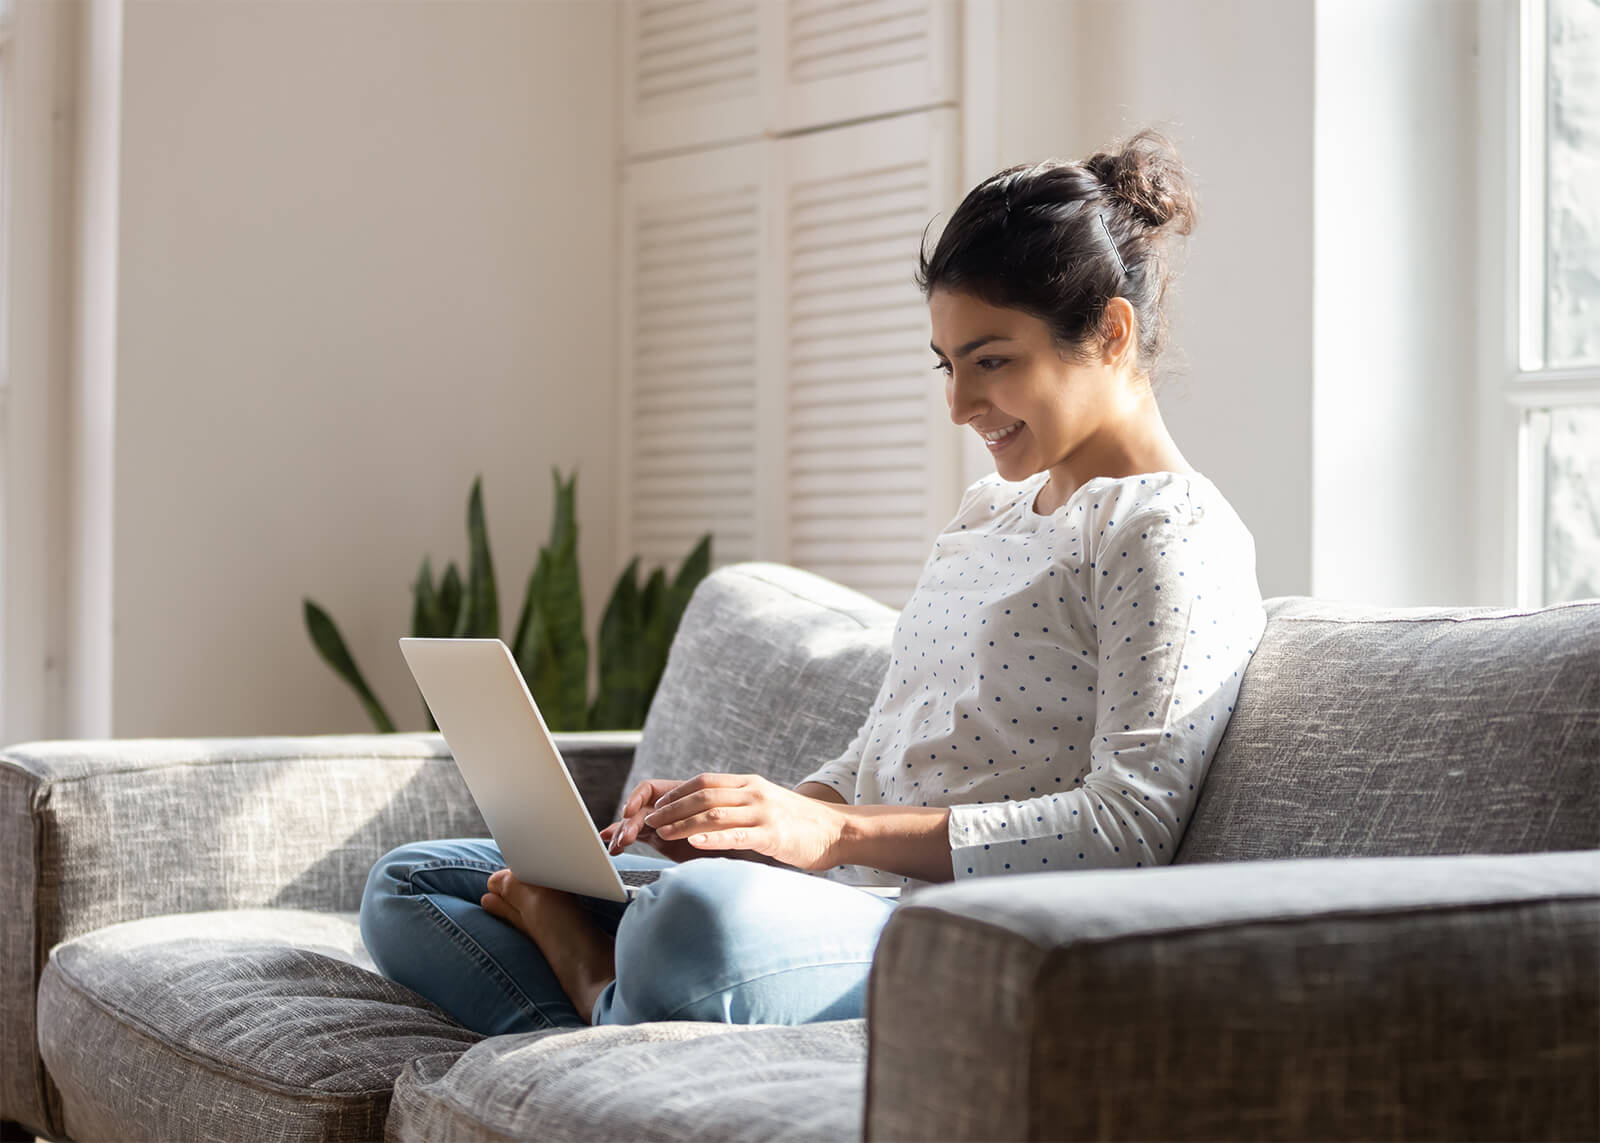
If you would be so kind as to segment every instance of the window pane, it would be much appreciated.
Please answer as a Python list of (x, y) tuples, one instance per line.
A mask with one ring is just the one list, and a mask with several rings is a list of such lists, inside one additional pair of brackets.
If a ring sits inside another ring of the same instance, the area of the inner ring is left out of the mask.
[(1600, 406), (1575, 406), (1550, 409), (1550, 428), (1545, 474), (1545, 603), (1600, 596)]
[(1547, 243), (1546, 366), (1554, 368), (1600, 363), (1600, 0), (1547, 0)]

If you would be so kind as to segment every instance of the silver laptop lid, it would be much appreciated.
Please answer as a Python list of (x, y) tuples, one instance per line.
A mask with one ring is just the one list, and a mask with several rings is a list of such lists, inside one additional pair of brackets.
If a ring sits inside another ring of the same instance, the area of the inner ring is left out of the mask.
[(400, 638), (403, 655), (507, 864), (518, 880), (610, 900), (624, 901), (628, 896), (508, 646), (501, 639)]

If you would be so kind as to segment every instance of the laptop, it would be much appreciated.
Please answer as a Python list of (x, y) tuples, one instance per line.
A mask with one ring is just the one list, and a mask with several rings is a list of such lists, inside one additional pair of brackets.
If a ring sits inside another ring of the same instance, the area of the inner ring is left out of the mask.
[[(400, 638), (402, 654), (508, 867), (520, 881), (624, 903), (667, 869), (617, 871), (508, 646), (500, 638)], [(853, 886), (884, 897), (899, 897), (898, 887)]]

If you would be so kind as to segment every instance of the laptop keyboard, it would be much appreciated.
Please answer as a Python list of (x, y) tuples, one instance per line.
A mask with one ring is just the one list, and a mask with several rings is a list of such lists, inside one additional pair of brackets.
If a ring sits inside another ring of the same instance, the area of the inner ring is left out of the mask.
[(624, 886), (637, 887), (647, 885), (656, 881), (664, 870), (658, 869), (643, 869), (641, 870), (619, 870), (618, 874)]

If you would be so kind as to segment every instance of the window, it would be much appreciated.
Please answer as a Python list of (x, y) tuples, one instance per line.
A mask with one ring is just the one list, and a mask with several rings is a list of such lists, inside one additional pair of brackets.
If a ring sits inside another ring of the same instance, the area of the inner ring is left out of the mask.
[(1600, 595), (1600, 3), (1595, 0), (1520, 0), (1518, 148), (1519, 190), (1514, 199), (1518, 262), (1511, 283), (1516, 324), (1515, 369), (1502, 380), (1502, 397), (1520, 412), (1517, 506), (1517, 597), (1523, 605), (1538, 605)]
[[(10, 411), (10, 345), (11, 179), (11, 98), (14, 15), (13, 0), (0, 0), (0, 649), (6, 646), (5, 614), (7, 537), (8, 533), (6, 477)], [(0, 728), (6, 724), (6, 665), (4, 656), (0, 654)]]

